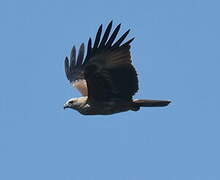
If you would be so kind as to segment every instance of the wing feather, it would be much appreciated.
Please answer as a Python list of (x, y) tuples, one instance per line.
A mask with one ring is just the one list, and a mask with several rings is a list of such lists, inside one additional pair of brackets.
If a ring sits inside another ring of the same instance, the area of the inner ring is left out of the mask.
[(70, 58), (70, 62), (71, 66), (74, 66), (76, 63), (76, 49), (74, 45), (71, 51)]
[(102, 30), (102, 25), (100, 25), (100, 26), (96, 35), (96, 36), (93, 49), (96, 49), (98, 46), (100, 41)]
[(130, 48), (130, 44), (135, 38), (129, 39), (126, 43), (122, 44), (124, 40), (127, 36), (130, 30), (127, 31), (113, 44), (120, 29), (121, 25), (119, 24), (114, 30), (109, 39), (108, 40), (112, 26), (112, 20), (108, 25), (106, 29), (100, 44), (92, 48), (92, 53), (84, 59), (87, 63), (85, 65), (84, 74), (88, 87), (88, 94), (89, 98), (94, 99), (99, 101), (106, 100), (113, 98), (119, 99), (122, 98), (127, 100), (131, 99), (133, 95), (137, 92), (138, 88), (138, 83), (137, 74), (134, 68), (131, 63)]
[(84, 56), (84, 43), (82, 43), (80, 47), (77, 59), (77, 66), (83, 65), (82, 64)]
[(117, 40), (113, 46), (115, 49), (115, 47), (119, 47), (120, 45), (127, 36), (129, 34), (130, 30), (130, 29), (127, 31), (122, 35), (118, 41)]
[(67, 56), (65, 59), (65, 64), (64, 62), (65, 67), (64, 65), (66, 75), (68, 80), (70, 79), (70, 72), (69, 65), (70, 67), (69, 62), (69, 60)]
[(70, 61), (67, 56), (65, 59), (64, 65), (65, 63), (65, 71), (67, 79), (69, 80), (73, 87), (77, 88), (79, 91), (83, 96), (87, 96), (88, 94), (87, 86), (86, 82), (84, 78), (83, 71), (83, 66), (82, 64), (84, 56), (84, 44), (81, 44), (79, 51), (78, 57), (76, 62), (76, 49), (74, 45), (73, 48), (72, 48), (70, 56)]
[(83, 63), (83, 64), (87, 64), (88, 60), (88, 57), (91, 55), (92, 51), (92, 41), (90, 37), (88, 42), (87, 49), (87, 54)]
[(110, 33), (112, 26), (113, 21), (111, 21), (108, 25), (102, 39), (100, 45), (99, 44), (100, 48), (104, 47)]
[(133, 38), (122, 44), (125, 39), (131, 30), (126, 31), (114, 44), (114, 42), (117, 36), (121, 26), (121, 23), (114, 29), (111, 35), (110, 35), (112, 27), (112, 20), (108, 25), (106, 29), (102, 38), (101, 39), (102, 31), (102, 25), (100, 25), (96, 34), (94, 45), (92, 45), (92, 41), (90, 37), (87, 46), (87, 54), (84, 60), (84, 44), (82, 43), (79, 50), (78, 56), (76, 61), (76, 50), (74, 46), (71, 52), (70, 61), (66, 57), (65, 62), (65, 69), (66, 75), (71, 84), (79, 90), (83, 96), (87, 96), (91, 99), (99, 101), (105, 101), (111, 99), (122, 99), (131, 100), (133, 95), (137, 92), (138, 88), (138, 83), (137, 74), (134, 68), (131, 63), (130, 48), (130, 43), (135, 39)]
[(119, 24), (115, 29), (111, 36), (106, 44), (107, 49), (109, 46), (110, 48), (117, 35), (120, 29), (121, 24)]

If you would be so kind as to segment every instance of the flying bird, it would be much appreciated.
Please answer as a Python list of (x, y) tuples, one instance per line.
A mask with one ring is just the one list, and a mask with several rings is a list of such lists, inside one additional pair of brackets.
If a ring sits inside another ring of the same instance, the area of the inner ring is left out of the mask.
[(112, 24), (112, 20), (108, 25), (103, 36), (102, 33), (102, 25), (100, 25), (93, 44), (91, 38), (88, 39), (87, 50), (85, 57), (84, 56), (85, 48), (83, 42), (79, 49), (78, 55), (76, 55), (76, 49), (74, 45), (71, 51), (70, 58), (66, 57), (64, 62), (66, 75), (72, 86), (78, 89), (82, 95), (82, 97), (72, 98), (64, 104), (64, 108), (70, 108), (75, 110), (84, 115), (108, 115), (121, 112), (128, 111), (128, 110), (137, 111), (142, 107), (155, 107), (166, 106), (171, 102), (164, 100), (155, 100), (141, 99), (133, 100), (133, 96), (138, 90), (138, 80), (136, 71), (134, 67), (131, 63), (130, 44), (134, 39), (134, 37), (126, 42), (124, 42), (130, 30), (126, 31), (117, 41), (116, 38), (121, 27), (120, 23), (111, 34)]

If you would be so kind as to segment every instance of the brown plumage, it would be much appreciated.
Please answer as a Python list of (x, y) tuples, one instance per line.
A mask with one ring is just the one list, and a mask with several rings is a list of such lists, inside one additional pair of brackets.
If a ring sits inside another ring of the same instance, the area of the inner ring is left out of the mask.
[(124, 43), (123, 42), (130, 30), (126, 32), (115, 42), (114, 42), (121, 25), (118, 25), (110, 36), (112, 25), (112, 20), (107, 27), (102, 38), (101, 39), (102, 29), (102, 24), (99, 28), (93, 46), (91, 38), (89, 39), (87, 47), (87, 53), (84, 59), (84, 43), (81, 44), (77, 58), (76, 57), (76, 50), (75, 45), (72, 49), (70, 56), (70, 61), (66, 56), (65, 63), (65, 69), (66, 75), (71, 84), (79, 90), (83, 96), (79, 98), (73, 98), (65, 103), (64, 108), (71, 108), (76, 110), (83, 114), (88, 115), (102, 114), (104, 115), (116, 113), (131, 110), (136, 111), (140, 109), (140, 107), (146, 107), (163, 106), (168, 105), (171, 101), (149, 100), (133, 100), (132, 97), (138, 90), (138, 80), (136, 70), (131, 63), (130, 48), (130, 44), (134, 38), (131, 39)]

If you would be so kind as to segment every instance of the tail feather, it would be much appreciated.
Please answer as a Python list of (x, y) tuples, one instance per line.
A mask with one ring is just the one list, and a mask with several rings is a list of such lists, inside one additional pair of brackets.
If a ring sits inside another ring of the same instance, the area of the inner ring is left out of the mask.
[(172, 101), (162, 100), (150, 100), (140, 99), (136, 99), (138, 100), (133, 100), (133, 101), (135, 104), (136, 105), (139, 107), (161, 107), (166, 106)]

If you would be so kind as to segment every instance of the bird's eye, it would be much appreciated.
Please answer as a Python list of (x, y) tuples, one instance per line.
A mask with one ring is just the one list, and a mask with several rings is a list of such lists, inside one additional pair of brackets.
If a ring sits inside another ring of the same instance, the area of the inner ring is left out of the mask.
[(69, 101), (69, 104), (73, 104), (73, 101)]

